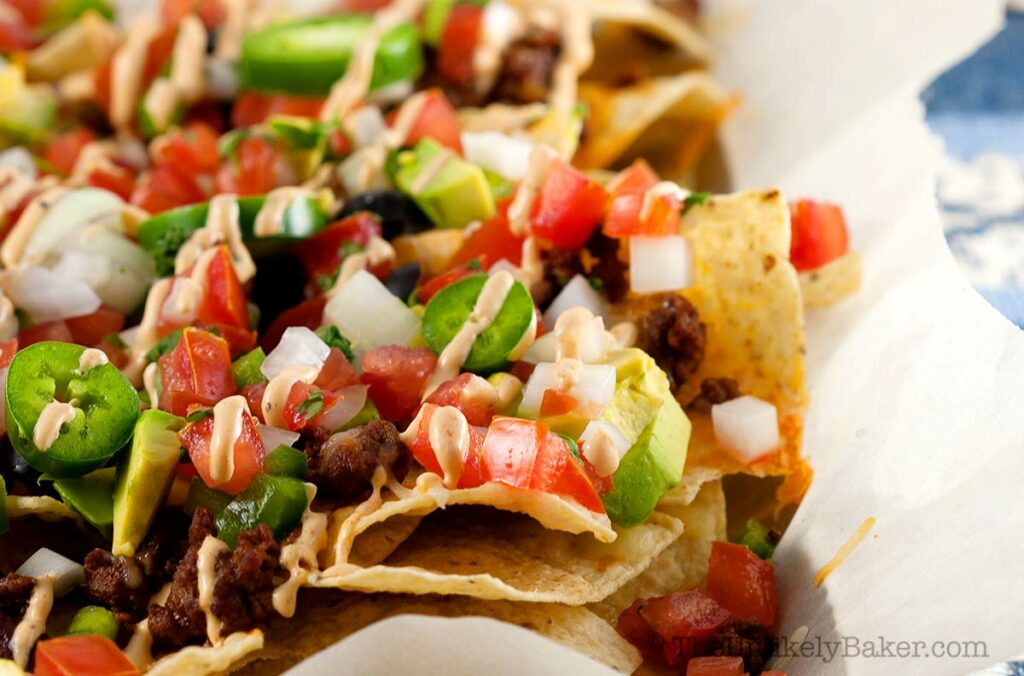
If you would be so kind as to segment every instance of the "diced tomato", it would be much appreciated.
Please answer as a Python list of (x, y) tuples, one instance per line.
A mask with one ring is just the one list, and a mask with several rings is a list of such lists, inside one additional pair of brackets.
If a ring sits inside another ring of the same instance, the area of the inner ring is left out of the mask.
[(473, 83), (475, 77), (474, 56), (483, 25), (483, 8), (466, 4), (453, 7), (444, 26), (438, 48), (436, 64), (438, 71), (446, 78), (455, 84), (466, 86)]
[(451, 265), (456, 266), (464, 265), (474, 260), (480, 261), (482, 269), (486, 270), (499, 260), (505, 259), (515, 265), (520, 265), (524, 238), (518, 237), (512, 233), (508, 223), (507, 212), (509, 200), (498, 203), (498, 213), (468, 234), (461, 247), (452, 260)]
[(162, 31), (150, 41), (147, 50), (143, 79), (143, 91), (161, 75), (172, 56), (175, 40), (176, 42), (178, 22), (166, 24)]
[(244, 91), (236, 99), (232, 113), (232, 122), (235, 127), (248, 127), (261, 124), (274, 115), (284, 115), (317, 118), (324, 103), (324, 98), (313, 98), (275, 94), (271, 95), (250, 91)]
[(343, 158), (353, 151), (353, 142), (344, 132), (341, 128), (337, 128), (330, 134), (329, 141), (330, 153), (333, 158)]
[(226, 18), (226, 12), (221, 0), (162, 0), (161, 7), (161, 15), (165, 23), (169, 25), (176, 25), (187, 15), (196, 12), (207, 28), (213, 28), (223, 23)]
[(551, 169), (538, 197), (532, 205), (530, 219), (533, 234), (561, 248), (574, 249), (582, 246), (605, 215), (609, 195), (603, 187), (566, 163), (553, 159)]
[(240, 393), (247, 401), (250, 410), (253, 414), (261, 423), (266, 423), (262, 409), (262, 402), (267, 386), (266, 382), (253, 383), (242, 388)]
[(97, 634), (75, 634), (38, 642), (36, 647), (34, 673), (38, 676), (134, 676), (141, 673), (110, 638)]
[(234, 467), (231, 479), (223, 483), (215, 482), (210, 475), (210, 446), (215, 421), (213, 416), (208, 416), (197, 422), (189, 424), (178, 434), (179, 440), (186, 449), (199, 475), (207, 486), (235, 495), (243, 491), (262, 470), (266, 449), (252, 416), (243, 413), (241, 431), (234, 445)]
[(135, 174), (127, 168), (113, 164), (107, 168), (93, 170), (89, 175), (87, 181), (90, 186), (103, 189), (114, 193), (126, 201), (130, 199), (135, 187)]
[(700, 643), (709, 639), (729, 620), (729, 611), (722, 607), (698, 588), (674, 593), (650, 601), (639, 608), (638, 614), (647, 621), (653, 631), (661, 640), (664, 659), (670, 666), (700, 653)]
[(168, 163), (156, 163), (148, 172), (144, 173), (136, 185), (131, 197), (130, 202), (153, 214), (160, 213), (177, 207), (206, 201), (207, 196), (194, 178)]
[(13, 338), (8, 340), (0, 342), (0, 368), (7, 368), (10, 364), (14, 356), (18, 349), (18, 338)]
[(476, 274), (480, 274), (480, 270), (467, 267), (459, 267), (447, 271), (429, 280), (420, 286), (416, 292), (416, 296), (420, 303), (426, 304), (437, 293), (448, 286), (466, 277)]
[[(315, 422), (339, 397), (320, 388), (301, 382), (296, 382), (292, 386), (287, 397), (282, 414), (286, 429), (293, 431), (298, 431)], [(304, 411), (303, 406), (311, 397), (320, 399), (321, 405), (314, 410), (308, 407)]]
[(42, 158), (60, 174), (66, 176), (70, 174), (83, 148), (96, 139), (96, 135), (83, 127), (56, 135), (45, 145)]
[(43, 23), (47, 13), (47, 3), (39, 0), (6, 0), (6, 3), (18, 12), (29, 26), (36, 27)]
[(298, 305), (283, 312), (274, 320), (260, 338), (260, 344), (267, 353), (276, 347), (286, 329), (292, 326), (297, 326), (315, 329), (321, 326), (323, 322), (323, 313), (327, 300), (326, 296), (321, 295), (303, 302)]
[(294, 247), (293, 252), (302, 262), (311, 278), (333, 273), (341, 263), (340, 250), (345, 244), (352, 243), (364, 246), (374, 237), (381, 237), (382, 231), (379, 220), (369, 212), (359, 212), (331, 224)]
[(108, 340), (102, 340), (94, 346), (106, 354), (109, 362), (119, 369), (126, 366), (130, 358), (128, 351), (122, 347), (113, 343)]
[(790, 255), (794, 267), (799, 271), (815, 269), (844, 255), (848, 250), (848, 234), (844, 214), (838, 205), (803, 199), (791, 206), (791, 219), (792, 235)]
[(549, 388), (543, 393), (542, 401), (539, 413), (543, 417), (564, 415), (574, 410), (578, 405), (578, 401), (570, 395), (554, 388)]
[(23, 348), (35, 343), (45, 341), (50, 341), (73, 342), (72, 334), (66, 322), (62, 320), (57, 320), (35, 324), (21, 329), (18, 334), (19, 347)]
[[(499, 412), (494, 406), (494, 397), (487, 397), (488, 390), (493, 391), (493, 387), (477, 374), (464, 373), (455, 378), (444, 382), (427, 398), (426, 402), (442, 406), (453, 406), (462, 412), (471, 426), (487, 426)], [(480, 395), (481, 390), (485, 396)]]
[[(453, 107), (440, 89), (435, 88), (423, 92), (424, 101), (417, 116), (402, 142), (402, 146), (411, 146), (423, 138), (431, 138), (457, 153), (462, 154), (461, 137), (461, 129)], [(392, 126), (401, 114), (402, 107), (390, 114), (387, 122)]]
[(159, 408), (184, 417), (190, 405), (212, 406), (222, 399), (235, 393), (236, 385), (232, 374), (229, 349), (225, 340), (206, 331), (186, 326), (178, 343), (171, 352), (160, 357), (158, 361), (161, 388)]
[(314, 384), (318, 387), (331, 391), (337, 391), (343, 388), (361, 383), (359, 376), (340, 349), (332, 347), (327, 358), (322, 366)]
[(500, 482), (512, 487), (536, 490), (575, 499), (579, 504), (592, 511), (604, 513), (605, 509), (598, 493), (570, 452), (567, 442), (561, 437), (551, 432), (545, 424), (517, 418), (499, 417), (494, 419), (488, 429), (480, 455), (480, 472), (483, 480)]
[(125, 322), (125, 315), (110, 308), (101, 306), (98, 310), (90, 314), (66, 319), (65, 321), (71, 333), (73, 342), (89, 347), (99, 344), (103, 339), (111, 334), (120, 332), (124, 328)]
[(712, 656), (710, 657), (699, 657), (691, 659), (687, 665), (686, 676), (743, 676), (745, 672), (743, 658), (738, 656)]
[(99, 108), (103, 111), (109, 113), (111, 101), (111, 92), (112, 70), (113, 60), (109, 59), (97, 69), (94, 76), (94, 81), (95, 93), (94, 98)]
[(339, 9), (344, 11), (370, 13), (387, 7), (393, 0), (338, 0)]
[(622, 636), (639, 650), (647, 658), (651, 659), (660, 657), (661, 639), (654, 631), (646, 620), (641, 616), (640, 611), (647, 605), (658, 599), (652, 598), (642, 598), (636, 600), (627, 608), (620, 613), (617, 622), (617, 630)]
[(18, 14), (10, 14), (0, 17), (0, 52), (6, 53), (33, 48), (37, 42), (34, 31)]
[(524, 383), (528, 381), (534, 370), (536, 365), (530, 362), (522, 361), (518, 361), (513, 364), (509, 370), (510, 374), (516, 377)]
[(648, 200), (645, 193), (658, 183), (658, 177), (644, 159), (637, 160), (619, 176), (612, 189), (612, 199), (604, 223), (604, 231), (608, 236), (618, 238), (636, 235), (660, 236), (678, 232), (680, 210), (683, 202), (674, 194), (665, 194), (654, 196)]
[(257, 136), (248, 136), (239, 143), (235, 157), (229, 157), (222, 164), (216, 174), (215, 180), (216, 190), (222, 193), (233, 193), (241, 196), (262, 195), (279, 186), (282, 169), (286, 160), (278, 147), (268, 140)]
[[(427, 470), (443, 477), (444, 473), (437, 460), (436, 455), (429, 439), (429, 427), (432, 416), (440, 406), (429, 402), (424, 404), (419, 415), (419, 424), (416, 435), (410, 448), (414, 458)], [(457, 488), (471, 488), (479, 486), (484, 482), (479, 473), (479, 453), (485, 435), (472, 424), (469, 429), (470, 435), (470, 442), (467, 454), (463, 459), (463, 470), (457, 484)]]
[(363, 356), (361, 381), (369, 386), (369, 395), (377, 407), (382, 417), (393, 422), (403, 422), (411, 419), (420, 405), (420, 398), (427, 381), (436, 367), (437, 358), (429, 348), (415, 348), (393, 345), (372, 349)]
[(218, 326), (229, 326), (249, 331), (249, 314), (245, 293), (233, 266), (230, 250), (227, 245), (221, 244), (208, 265), (204, 297), (198, 311), (197, 317), (201, 322), (205, 322)]
[(738, 544), (716, 541), (712, 545), (709, 563), (707, 593), (732, 614), (733, 618), (769, 627), (774, 623), (777, 610), (777, 603), (774, 568), (770, 562), (763, 560), (746, 547)]
[(153, 161), (171, 164), (190, 174), (214, 172), (218, 168), (220, 160), (218, 149), (218, 135), (211, 125), (201, 122), (191, 122), (181, 129), (174, 130), (160, 137), (158, 141), (151, 144)]

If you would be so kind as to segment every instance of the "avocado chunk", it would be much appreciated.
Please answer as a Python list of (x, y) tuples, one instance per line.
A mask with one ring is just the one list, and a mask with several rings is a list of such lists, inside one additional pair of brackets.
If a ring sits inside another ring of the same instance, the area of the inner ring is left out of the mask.
[(77, 512), (90, 524), (106, 537), (110, 536), (114, 520), (113, 509), (113, 496), (115, 477), (115, 468), (104, 468), (92, 472), (82, 477), (54, 479), (53, 485), (63, 502)]
[(463, 228), (475, 221), (483, 221), (496, 214), (496, 206), (486, 176), (481, 168), (464, 160), (432, 139), (426, 138), (421, 140), (410, 150), (400, 151), (389, 158), (388, 170), (397, 187), (404, 193), (411, 197), (436, 226), (446, 228)]
[(118, 466), (113, 498), (113, 554), (132, 556), (148, 531), (157, 512), (164, 502), (173, 482), (180, 458), (181, 448), (177, 434), (185, 425), (184, 419), (156, 409), (149, 409), (140, 415), (135, 426), (130, 450)]
[(671, 393), (667, 377), (647, 354), (635, 348), (610, 352), (605, 362), (616, 366), (617, 384), (612, 403), (604, 413), (603, 419), (617, 426), (633, 444), (622, 459), (613, 477), (613, 490), (602, 497), (611, 521), (624, 526), (633, 526), (645, 520), (665, 493), (680, 483), (691, 429), (690, 422)]
[(11, 144), (28, 144), (42, 142), (56, 122), (57, 100), (51, 88), (46, 85), (24, 85), (20, 68), (1, 66), (0, 81), (0, 137)]

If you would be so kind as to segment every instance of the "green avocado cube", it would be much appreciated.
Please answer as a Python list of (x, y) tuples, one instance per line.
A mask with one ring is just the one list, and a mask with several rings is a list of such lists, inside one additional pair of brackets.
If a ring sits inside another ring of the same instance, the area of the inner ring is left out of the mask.
[(468, 162), (430, 138), (424, 138), (413, 149), (396, 152), (389, 160), (387, 168), (396, 186), (415, 201), (436, 226), (444, 228), (463, 228), (475, 221), (483, 221), (496, 214), (496, 204), (484, 171), (480, 167)]

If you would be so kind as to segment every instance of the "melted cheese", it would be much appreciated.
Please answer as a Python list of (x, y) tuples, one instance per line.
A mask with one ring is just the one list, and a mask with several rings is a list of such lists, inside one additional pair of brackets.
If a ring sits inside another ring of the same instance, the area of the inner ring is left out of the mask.
[(837, 551), (833, 558), (820, 569), (814, 577), (813, 582), (815, 587), (820, 586), (830, 574), (850, 556), (861, 543), (873, 527), (876, 521), (875, 517), (868, 517), (861, 524), (851, 537)]
[(491, 326), (516, 281), (508, 271), (501, 271), (488, 278), (481, 291), (468, 318), (439, 356), (437, 366), (423, 393), (424, 400), (442, 383), (458, 376), (460, 369), (469, 355), (478, 336)]
[(313, 512), (311, 506), (317, 488), (311, 484), (306, 484), (307, 494), (307, 506), (302, 517), (300, 534), (296, 540), (282, 548), (280, 560), (281, 564), (288, 572), (289, 578), (273, 590), (272, 600), (275, 610), (284, 617), (293, 617), (295, 610), (298, 590), (309, 578), (312, 571), (316, 571), (318, 567), (317, 555), (327, 545), (327, 529), (328, 521), (327, 514)]
[(109, 363), (108, 355), (101, 350), (94, 348), (88, 348), (84, 350), (79, 359), (79, 369), (85, 371)]
[(373, 235), (366, 246), (364, 251), (350, 255), (344, 259), (340, 267), (336, 281), (328, 291), (326, 296), (331, 297), (340, 291), (343, 287), (356, 273), (369, 267), (390, 263), (396, 261), (396, 252), (390, 243), (379, 237)]
[(443, 482), (446, 488), (455, 489), (464, 469), (464, 458), (468, 455), (471, 438), (469, 424), (461, 411), (453, 406), (444, 406), (435, 410), (431, 418), (428, 430), (429, 441), (443, 474)]
[(216, 483), (226, 483), (231, 480), (234, 470), (235, 445), (241, 436), (244, 428), (244, 416), (249, 415), (248, 405), (244, 395), (234, 395), (221, 400), (213, 408), (214, 423), (209, 446), (209, 468), (210, 478)]
[(33, 442), (40, 452), (44, 452), (49, 449), (59, 436), (63, 426), (73, 421), (78, 411), (72, 404), (56, 401), (50, 401), (42, 410), (33, 428)]
[(283, 416), (288, 397), (293, 385), (298, 382), (310, 384), (314, 382), (319, 374), (318, 369), (308, 365), (297, 365), (284, 368), (278, 375), (271, 379), (267, 386), (261, 401), (261, 405), (265, 420), (268, 425), (282, 428), (286, 428), (287, 424)]
[(175, 259), (175, 274), (182, 274), (194, 266), (203, 252), (219, 244), (227, 244), (231, 252), (233, 265), (241, 283), (246, 284), (255, 274), (255, 265), (249, 252), (242, 239), (239, 218), (239, 207), (236, 195), (221, 194), (212, 198), (204, 227), (194, 231), (178, 252)]
[(53, 593), (54, 577), (52, 573), (37, 579), (24, 616), (15, 628), (10, 639), (9, 646), (15, 663), (22, 668), (26, 668), (32, 647), (46, 629), (46, 623), (53, 604)]
[(217, 645), (221, 640), (222, 622), (216, 616), (212, 608), (216, 578), (216, 565), (220, 554), (228, 549), (224, 542), (212, 536), (208, 535), (204, 540), (198, 553), (197, 562), (197, 568), (198, 576), (197, 581), (199, 606), (206, 618), (206, 630), (208, 639), (212, 645)]

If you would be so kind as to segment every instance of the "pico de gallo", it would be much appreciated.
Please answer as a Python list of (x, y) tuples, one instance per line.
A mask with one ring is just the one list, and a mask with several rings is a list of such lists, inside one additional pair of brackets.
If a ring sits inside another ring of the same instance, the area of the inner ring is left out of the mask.
[[(80, 522), (90, 549), (75, 557), (60, 542), (29, 552), (0, 576), (0, 671), (28, 669), (37, 674), (136, 674), (187, 646), (213, 646), (295, 612), (297, 588), (316, 573), (332, 510), (379, 506), (381, 486), (453, 492), (489, 486), (555, 498), (595, 519), (625, 529), (644, 522), (682, 475), (690, 411), (712, 410), (715, 436), (738, 463), (751, 463), (778, 450), (776, 409), (727, 378), (695, 379), (707, 347), (707, 330), (695, 305), (679, 293), (693, 284), (692, 245), (680, 226), (686, 213), (710, 198), (665, 180), (642, 159), (605, 176), (582, 172), (570, 162), (586, 111), (576, 105), (575, 81), (589, 64), (579, 16), (549, 1), (528, 12), (516, 2), (396, 0), (308, 18), (225, 0), (166, 0), (120, 27), (105, 0), (0, 3), (0, 248), (0, 498), (0, 543), (6, 549), (18, 526), (6, 507), (23, 498)], [(773, 545), (759, 530), (741, 544), (714, 543), (705, 587), (638, 601), (622, 613), (617, 628), (647, 656), (690, 674), (764, 673), (776, 610), (774, 571), (760, 556)], [(839, 207), (803, 199), (793, 204), (792, 261), (798, 270), (815, 270), (847, 253), (846, 225)], [(469, 129), (460, 116), (462, 106), (533, 104), (549, 101), (549, 124), (568, 130), (549, 144), (509, 131)], [(46, 620), (58, 605), (76, 609), (71, 624), (58, 630)], [(566, 21), (565, 36), (552, 28), (552, 18)]]

